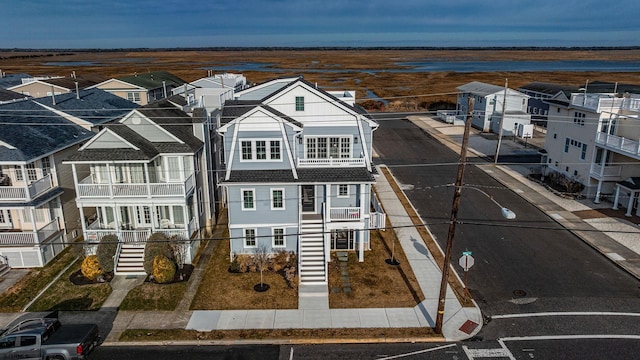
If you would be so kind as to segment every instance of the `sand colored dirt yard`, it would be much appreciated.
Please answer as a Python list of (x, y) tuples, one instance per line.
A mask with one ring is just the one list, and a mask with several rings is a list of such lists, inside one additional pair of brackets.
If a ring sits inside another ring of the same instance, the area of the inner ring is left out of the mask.
[[(532, 81), (540, 81), (579, 86), (587, 81), (606, 81), (626, 83), (640, 83), (640, 72), (475, 72), (469, 73), (447, 72), (403, 72), (399, 62), (424, 61), (486, 61), (497, 60), (508, 61), (531, 60), (547, 61), (560, 60), (629, 60), (636, 61), (640, 59), (640, 49), (549, 50), (545, 49), (519, 50), (486, 49), (480, 50), (386, 50), (354, 49), (322, 50), (241, 50), (111, 51), (87, 51), (65, 52), (43, 51), (0, 51), (0, 69), (8, 74), (24, 72), (34, 76), (43, 75), (69, 75), (73, 70), (79, 76), (105, 79), (157, 70), (169, 71), (187, 81), (192, 81), (207, 75), (207, 67), (228, 66), (228, 72), (242, 72), (251, 82), (258, 83), (277, 77), (304, 75), (305, 79), (325, 87), (357, 90), (359, 99), (363, 100), (368, 89), (380, 97), (395, 100), (409, 107), (413, 106), (423, 108), (436, 101), (455, 101), (455, 87), (471, 81), (479, 81), (500, 85), (508, 78), (510, 87), (516, 88)], [(268, 63), (273, 71), (234, 70), (232, 65), (241, 63)], [(64, 65), (46, 65), (50, 62), (56, 62)], [(383, 72), (374, 70), (395, 70), (392, 72)]]

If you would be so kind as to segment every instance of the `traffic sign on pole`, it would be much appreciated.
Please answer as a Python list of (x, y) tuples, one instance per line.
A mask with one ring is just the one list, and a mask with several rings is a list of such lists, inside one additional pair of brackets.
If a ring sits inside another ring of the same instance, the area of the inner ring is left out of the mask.
[(469, 270), (474, 264), (474, 258), (469, 254), (463, 253), (462, 257), (459, 260), (459, 265), (463, 268), (465, 272)]

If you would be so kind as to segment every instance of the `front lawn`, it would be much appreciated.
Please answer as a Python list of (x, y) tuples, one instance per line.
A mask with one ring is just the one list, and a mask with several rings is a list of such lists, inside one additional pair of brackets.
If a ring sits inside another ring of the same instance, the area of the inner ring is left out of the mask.
[(184, 295), (188, 282), (183, 281), (169, 284), (161, 284), (146, 282), (136, 287), (130, 291), (122, 302), (119, 308), (121, 310), (165, 310), (169, 311), (174, 310)]
[[(230, 250), (229, 245), (229, 240), (220, 240), (213, 253), (211, 260), (191, 306), (191, 310), (215, 310), (250, 309), (296, 309), (298, 305), (298, 288), (289, 287), (282, 275), (268, 271), (263, 271), (264, 283), (270, 285), (270, 289), (265, 292), (256, 292), (253, 286), (260, 283), (260, 276), (259, 272), (245, 273), (230, 273), (228, 269), (230, 264), (229, 259)], [(221, 238), (228, 239), (228, 229)]]
[(77, 254), (69, 248), (67, 248), (45, 266), (41, 268), (34, 268), (26, 275), (15, 284), (0, 295), (0, 312), (13, 312), (20, 311), (47, 285), (67, 266), (78, 258)]
[[(383, 308), (414, 307), (425, 298), (423, 294), (392, 228), (385, 231), (371, 231), (371, 250), (364, 253), (364, 262), (359, 263), (355, 252), (350, 252), (348, 258), (348, 275), (350, 286), (350, 292), (344, 292), (344, 283), (342, 271), (335, 253), (332, 254), (332, 261), (329, 265), (329, 299), (331, 308)], [(401, 264), (397, 266), (387, 264), (385, 260), (391, 258), (391, 250), (395, 241), (395, 257)]]

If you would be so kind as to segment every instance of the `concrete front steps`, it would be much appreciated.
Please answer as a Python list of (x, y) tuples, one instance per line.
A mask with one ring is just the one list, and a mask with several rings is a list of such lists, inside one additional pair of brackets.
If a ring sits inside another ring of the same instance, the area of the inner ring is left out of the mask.
[(299, 272), (300, 280), (300, 284), (314, 285), (327, 284), (327, 277), (325, 263), (326, 263), (323, 230), (323, 219), (320, 217), (315, 219), (303, 219), (301, 224), (300, 245), (300, 267)]
[(144, 243), (124, 243), (122, 246), (115, 271), (115, 275), (146, 275), (144, 268)]

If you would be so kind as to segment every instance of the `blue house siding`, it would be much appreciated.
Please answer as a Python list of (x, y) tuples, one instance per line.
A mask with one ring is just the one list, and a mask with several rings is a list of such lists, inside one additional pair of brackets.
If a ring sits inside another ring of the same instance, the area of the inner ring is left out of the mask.
[[(262, 184), (258, 185), (253, 184), (251, 185), (238, 185), (228, 186), (229, 212), (229, 225), (246, 224), (262, 224), (285, 223), (297, 223), (299, 219), (299, 205), (298, 185), (271, 184), (267, 185)], [(284, 210), (271, 208), (271, 189), (280, 189), (284, 190)], [(242, 210), (243, 200), (242, 189), (250, 189), (254, 190), (255, 201), (255, 210)]]
[[(297, 252), (298, 242), (298, 227), (273, 224), (268, 226), (263, 226), (257, 227), (248, 225), (246, 228), (234, 228), (229, 230), (231, 239), (230, 243), (231, 247), (231, 255), (236, 254), (253, 254), (259, 245), (266, 245), (270, 252), (275, 253), (282, 250)], [(273, 247), (273, 228), (284, 228), (285, 247)], [(256, 229), (256, 247), (245, 247), (244, 230), (246, 229)]]

